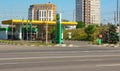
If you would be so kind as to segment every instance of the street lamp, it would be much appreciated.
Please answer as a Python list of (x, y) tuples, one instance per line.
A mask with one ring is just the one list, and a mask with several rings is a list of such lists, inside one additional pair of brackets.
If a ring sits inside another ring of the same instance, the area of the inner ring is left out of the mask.
[(119, 12), (119, 47), (120, 45), (120, 10)]
[(13, 20), (12, 23), (12, 41), (13, 39), (13, 34), (14, 36), (13, 27)]
[(73, 23), (75, 20), (75, 10), (73, 10)]
[(48, 13), (50, 1), (46, 6), (46, 45), (48, 42)]

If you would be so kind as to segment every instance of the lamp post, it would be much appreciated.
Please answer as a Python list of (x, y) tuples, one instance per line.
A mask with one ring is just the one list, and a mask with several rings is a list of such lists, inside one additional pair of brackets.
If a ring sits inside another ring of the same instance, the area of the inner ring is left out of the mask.
[(13, 20), (12, 23), (12, 41), (13, 39), (13, 34), (14, 36), (13, 29)]
[[(118, 14), (119, 26), (119, 47), (120, 45), (120, 12), (119, 3), (118, 4), (118, 10), (119, 16)], [(119, 1), (117, 0), (118, 3)]]
[(117, 0), (117, 4), (116, 11), (116, 27), (119, 22), (119, 1)]
[(117, 5), (116, 10), (117, 8), (116, 13), (116, 23), (115, 23), (117, 27), (118, 24), (119, 29), (119, 33), (118, 31), (119, 37), (119, 47), (120, 45), (120, 18), (119, 5), (119, 0), (117, 0)]
[(50, 4), (49, 2), (46, 6), (46, 45), (48, 42), (48, 16), (49, 4)]
[(75, 20), (75, 10), (73, 10), (73, 23)]
[(24, 40), (24, 18), (22, 18), (22, 32), (21, 30), (22, 34), (22, 40)]

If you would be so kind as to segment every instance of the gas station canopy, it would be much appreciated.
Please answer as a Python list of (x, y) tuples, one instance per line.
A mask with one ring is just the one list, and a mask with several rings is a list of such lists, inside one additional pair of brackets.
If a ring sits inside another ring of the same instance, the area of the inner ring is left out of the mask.
[[(11, 24), (17, 25), (21, 25), (23, 23), (24, 24), (28, 24), (26, 23), (30, 24), (30, 22), (34, 25), (42, 25), (46, 24), (51, 25), (56, 25), (56, 21), (44, 21), (32, 20), (33, 21), (27, 20), (5, 20), (1, 22), (3, 23), (1, 24), (13, 25)], [(62, 22), (62, 25), (77, 25), (77, 22)]]

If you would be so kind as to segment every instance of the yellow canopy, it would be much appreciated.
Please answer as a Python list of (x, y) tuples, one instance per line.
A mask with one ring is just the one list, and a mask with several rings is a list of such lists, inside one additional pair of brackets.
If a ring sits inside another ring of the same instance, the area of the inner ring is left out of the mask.
[[(13, 22), (14, 25), (18, 25), (23, 24), (21, 23), (28, 24), (26, 23), (30, 24), (30, 20), (4, 20), (6, 21), (2, 21), (2, 25), (3, 24), (11, 25)], [(56, 21), (41, 21), (33, 20), (31, 21), (33, 25), (42, 25), (40, 24), (44, 25), (42, 24), (55, 25), (56, 23)], [(77, 22), (62, 22), (63, 25), (77, 25)]]

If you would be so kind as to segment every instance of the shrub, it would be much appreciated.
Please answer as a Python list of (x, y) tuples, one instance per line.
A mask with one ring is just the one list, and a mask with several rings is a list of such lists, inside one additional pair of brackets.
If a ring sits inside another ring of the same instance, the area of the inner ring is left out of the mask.
[(96, 27), (93, 25), (87, 25), (89, 26), (85, 28), (85, 32), (87, 35), (87, 40), (91, 40), (89, 41), (94, 40), (92, 36), (90, 35), (94, 34), (95, 30), (96, 32)]
[(102, 32), (103, 36), (103, 42), (106, 43), (116, 44), (118, 41), (118, 35), (116, 31), (117, 27), (114, 25), (109, 25), (109, 28), (106, 30)]
[(72, 34), (71, 33), (72, 38), (70, 40), (86, 40), (87, 35), (84, 31), (84, 29), (78, 28), (80, 29), (70, 30), (65, 30), (64, 33), (64, 38), (65, 40), (69, 40), (68, 36), (68, 33), (71, 32)]

